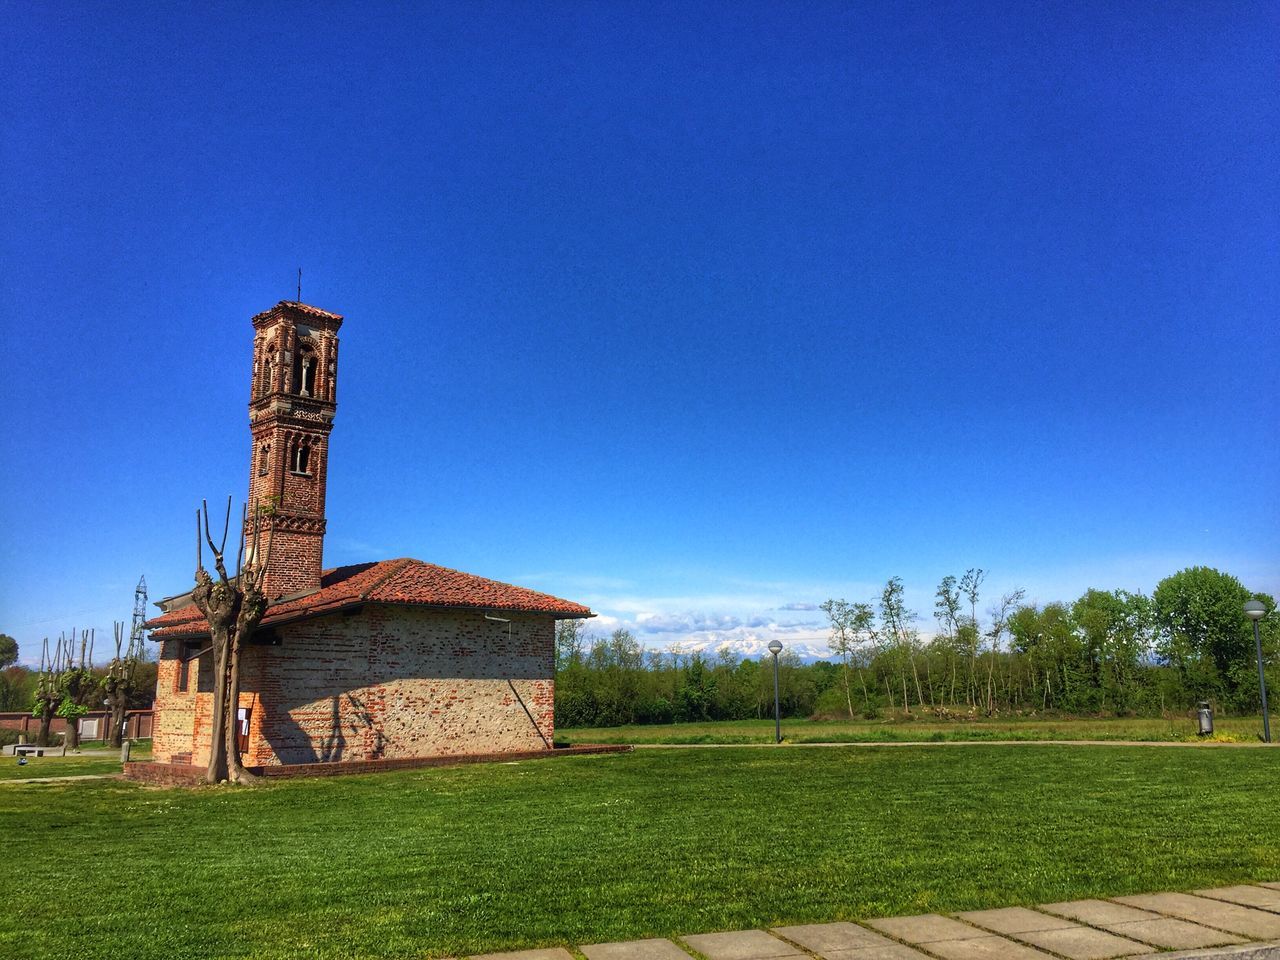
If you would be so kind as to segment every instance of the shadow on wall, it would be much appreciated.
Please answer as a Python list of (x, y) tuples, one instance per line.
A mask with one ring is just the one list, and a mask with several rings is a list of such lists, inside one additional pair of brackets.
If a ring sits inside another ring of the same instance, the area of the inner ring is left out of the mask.
[[(540, 730), (532, 683), (552, 681), (554, 674), (554, 623), (549, 617), (514, 617), (510, 628), (485, 620), (483, 614), (447, 613), (402, 608), (366, 607), (354, 615), (325, 617), (282, 631), (281, 646), (256, 648), (256, 671), (265, 678), (261, 732), (279, 762), (287, 764), (384, 758), (394, 743), (393, 755), (425, 755), (438, 752), (483, 752), (483, 748), (538, 749), (549, 742), (551, 732)], [(428, 746), (446, 723), (452, 734), (470, 741), (465, 748), (439, 750)], [(453, 696), (460, 682), (481, 681), (466, 697)]]
[[(360, 759), (380, 759), (383, 755), (385, 739), (373, 716), (366, 707), (364, 701), (351, 693), (334, 696), (331, 701), (330, 731), (321, 744), (318, 752), (313, 751), (314, 756), (303, 762), (336, 762), (342, 760), (347, 741), (343, 730), (344, 726), (349, 726), (354, 730), (366, 730), (372, 742), (367, 753)], [(344, 724), (342, 704), (344, 698), (348, 707), (346, 715), (355, 721)], [(296, 736), (306, 738), (299, 728)], [(286, 725), (290, 720), (286, 714)]]

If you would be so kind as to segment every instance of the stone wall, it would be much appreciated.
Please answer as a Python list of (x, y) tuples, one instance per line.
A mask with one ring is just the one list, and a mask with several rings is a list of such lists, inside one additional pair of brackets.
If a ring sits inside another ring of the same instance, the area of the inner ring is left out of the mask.
[[(548, 616), (511, 614), (511, 625), (486, 620), (482, 612), (436, 610), (417, 607), (370, 605), (350, 615), (337, 614), (284, 626), (274, 631), (278, 645), (250, 645), (243, 660), (241, 707), (249, 710), (250, 729), (244, 762), (252, 766), (497, 753), (549, 749), (554, 735), (554, 621)], [(204, 683), (192, 669), (186, 694), (177, 692), (178, 641), (166, 641), (160, 656), (153, 755), (160, 762), (207, 764), (212, 671)]]

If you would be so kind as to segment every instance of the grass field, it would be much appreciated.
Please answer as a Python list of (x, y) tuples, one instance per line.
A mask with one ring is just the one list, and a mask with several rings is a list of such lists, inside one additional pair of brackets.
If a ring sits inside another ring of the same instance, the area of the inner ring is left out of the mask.
[(820, 921), (1280, 879), (1280, 824), (1272, 809), (1280, 784), (1280, 752), (1261, 750), (974, 746), (970, 749), (659, 751), (277, 783), (261, 788), (152, 789), (114, 780), (0, 787), (0, 875), (7, 906), (0, 914), (0, 956), (32, 958), (417, 957), (727, 929), (783, 922)]
[[(7, 754), (0, 758), (0, 783), (5, 781), (32, 778), (55, 777), (120, 773), (122, 768), (118, 751), (94, 743), (85, 745), (87, 753), (78, 755), (30, 757), (25, 765), (20, 765), (17, 758)], [(136, 741), (131, 750), (131, 759), (148, 760), (151, 756), (151, 740)]]
[[(1081, 718), (962, 720), (944, 721), (920, 719), (814, 721), (805, 719), (783, 720), (783, 740), (795, 743), (845, 742), (912, 742), (1010, 740), (1086, 740), (1197, 741), (1195, 721), (1188, 717), (1168, 718), (1123, 718), (1105, 719)], [(680, 744), (717, 743), (772, 743), (775, 729), (773, 719), (658, 725), (635, 725), (615, 727), (557, 729), (556, 740), (571, 743), (657, 743)], [(1220, 740), (1257, 741), (1261, 732), (1261, 718), (1220, 718), (1215, 719), (1215, 738)]]

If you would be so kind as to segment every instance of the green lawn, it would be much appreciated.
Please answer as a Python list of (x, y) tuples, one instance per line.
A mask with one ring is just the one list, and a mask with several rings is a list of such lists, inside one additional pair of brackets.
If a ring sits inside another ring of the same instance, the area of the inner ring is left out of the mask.
[(669, 750), (275, 783), (265, 787), (159, 790), (113, 780), (0, 788), (0, 877), (7, 903), (0, 915), (0, 955), (29, 958), (417, 957), (727, 929), (785, 922), (820, 921), (1280, 879), (1280, 822), (1273, 813), (1280, 782), (1280, 750), (981, 747), (966, 749)]
[[(929, 719), (912, 719), (835, 721), (783, 720), (783, 740), (796, 743), (842, 742), (898, 742), (1012, 740), (1084, 740), (1197, 741), (1195, 721), (1188, 717), (1091, 719), (1033, 718), (938, 721)], [(571, 743), (772, 743), (775, 730), (773, 719), (591, 728), (568, 728), (556, 730), (556, 740)], [(1261, 737), (1261, 718), (1221, 718), (1215, 718), (1215, 737), (1222, 740), (1255, 741)]]
[[(6, 753), (0, 757), (0, 782), (19, 779), (120, 773), (122, 768), (119, 758), (119, 752), (95, 742), (84, 745), (87, 754), (61, 756), (27, 757), (27, 764), (19, 764), (18, 759)], [(148, 761), (151, 757), (151, 740), (135, 741), (131, 751), (131, 759)]]

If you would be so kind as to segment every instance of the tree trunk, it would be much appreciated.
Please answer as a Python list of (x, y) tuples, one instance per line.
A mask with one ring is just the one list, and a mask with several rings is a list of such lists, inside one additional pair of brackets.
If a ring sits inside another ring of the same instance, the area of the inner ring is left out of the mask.
[(123, 740), (123, 730), (127, 706), (127, 698), (122, 694), (117, 692), (112, 701), (109, 721), (111, 725), (109, 743), (112, 748), (121, 748)]
[(231, 639), (230, 645), (225, 723), (227, 779), (231, 782), (241, 784), (249, 784), (257, 781), (258, 777), (247, 770), (243, 765), (239, 745), (239, 727), (240, 663), (242, 640), (242, 631), (237, 629), (237, 636)]
[(214, 673), (213, 709), (210, 726), (210, 751), (205, 778), (208, 783), (219, 783), (228, 779), (226, 737), (226, 732), (227, 654), (228, 640), (226, 626), (216, 627), (210, 622)]
[(53, 711), (50, 705), (46, 701), (46, 705), (42, 710), (40, 716), (40, 725), (36, 741), (36, 745), (41, 746), (49, 746), (50, 730), (51, 723), (53, 716)]

